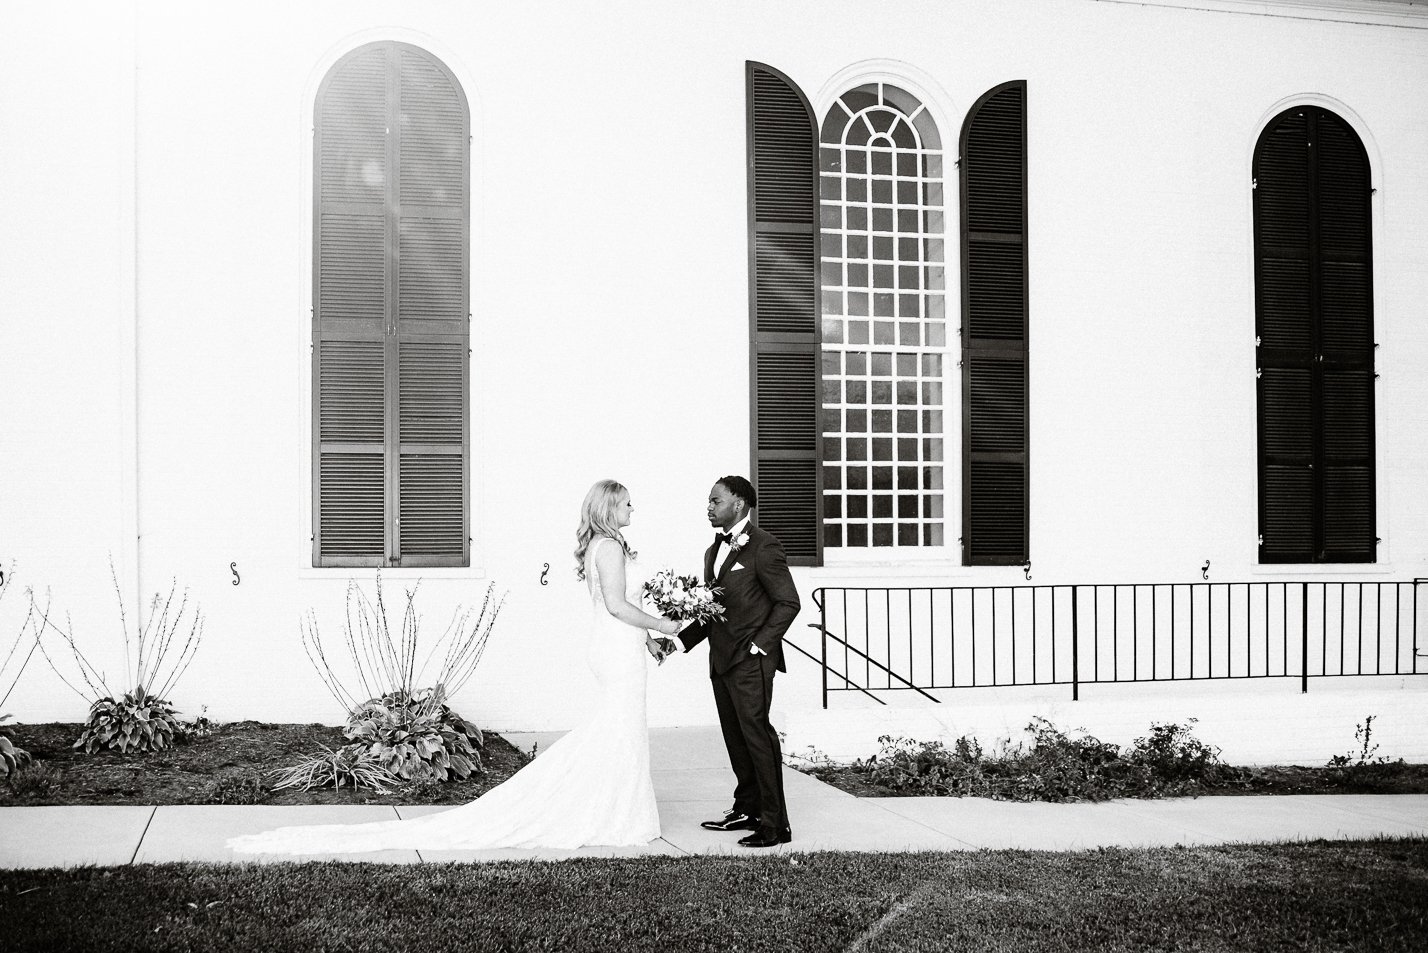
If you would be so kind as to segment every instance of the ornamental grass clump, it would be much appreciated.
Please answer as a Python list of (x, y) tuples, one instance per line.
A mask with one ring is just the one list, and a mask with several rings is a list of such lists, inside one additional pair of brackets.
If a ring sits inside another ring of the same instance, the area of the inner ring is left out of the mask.
[(31, 604), (40, 633), (51, 630), (69, 650), (85, 688), (81, 689), (65, 677), (39, 637), (39, 649), (64, 683), (91, 704), (84, 729), (73, 747), (91, 753), (102, 750), (137, 752), (161, 750), (171, 747), (183, 732), (175, 707), (167, 698), (197, 652), (202, 637), (203, 617), (197, 606), (190, 607), (187, 589), (179, 595), (175, 579), (167, 596), (154, 594), (147, 621), (140, 619), (135, 635), (131, 636), (120, 588), (111, 560), (111, 578), (118, 603), (124, 652), (124, 671), (133, 673), (132, 688), (121, 695), (110, 688), (103, 674), (81, 650), (68, 617), (63, 628), (52, 620), (48, 605), (41, 610), (31, 593)]
[[(372, 599), (353, 581), (348, 584), (342, 642), (347, 654), (349, 674), (343, 678), (329, 659), (316, 617), (311, 611), (301, 628), (303, 647), (322, 681), (347, 714), (344, 735), (352, 744), (306, 763), (310, 770), (303, 777), (332, 781), (340, 773), (326, 765), (356, 765), (357, 752), (363, 755), (364, 774), (348, 769), (344, 775), (357, 785), (369, 782), (440, 782), (463, 779), (484, 770), (480, 755), (485, 743), (481, 730), (449, 707), (448, 700), (468, 682), (481, 658), (504, 600), (495, 598), (495, 583), (489, 584), (479, 610), (457, 606), (442, 634), (428, 645), (422, 634), (422, 619), (414, 601), (420, 584), (406, 591), (400, 625), (391, 623), (379, 573)], [(380, 777), (364, 768), (370, 764), (381, 770)]]
[(356, 789), (370, 789), (384, 794), (389, 793), (390, 787), (396, 780), (382, 765), (378, 757), (361, 744), (349, 744), (335, 750), (320, 744), (325, 754), (309, 758), (294, 767), (273, 772), (276, 778), (271, 790), (299, 787), (305, 791), (314, 788), (330, 787), (339, 789), (346, 786)]

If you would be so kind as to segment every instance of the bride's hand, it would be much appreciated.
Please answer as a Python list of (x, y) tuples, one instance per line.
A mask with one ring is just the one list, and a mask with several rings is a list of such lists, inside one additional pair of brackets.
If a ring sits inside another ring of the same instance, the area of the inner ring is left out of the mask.
[(661, 633), (667, 636), (673, 636), (678, 634), (683, 628), (683, 623), (678, 620), (670, 619), (665, 619), (660, 628)]

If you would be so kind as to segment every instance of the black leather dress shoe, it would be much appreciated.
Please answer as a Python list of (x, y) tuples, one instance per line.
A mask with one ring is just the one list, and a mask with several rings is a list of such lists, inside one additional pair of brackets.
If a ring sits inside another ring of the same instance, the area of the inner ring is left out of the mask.
[(758, 830), (758, 820), (738, 812), (730, 811), (721, 819), (702, 822), (700, 826), (704, 829), (718, 831), (739, 831), (743, 830), (754, 831)]
[(771, 847), (791, 842), (791, 830), (787, 828), (777, 833), (769, 829), (761, 829), (750, 835), (740, 839), (738, 843), (743, 846), (758, 848)]

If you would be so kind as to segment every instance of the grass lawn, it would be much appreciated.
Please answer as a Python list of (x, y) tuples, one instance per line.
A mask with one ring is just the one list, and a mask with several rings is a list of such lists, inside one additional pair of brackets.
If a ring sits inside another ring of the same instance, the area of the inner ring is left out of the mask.
[(452, 953), (467, 950), (654, 951), (956, 950), (961, 951), (1311, 951), (1428, 949), (1428, 838), (1383, 841), (1051, 853), (802, 854), (748, 858), (702, 857), (397, 866), (335, 863), (256, 865), (188, 864), (0, 872), (0, 920), (6, 951), (326, 950)]

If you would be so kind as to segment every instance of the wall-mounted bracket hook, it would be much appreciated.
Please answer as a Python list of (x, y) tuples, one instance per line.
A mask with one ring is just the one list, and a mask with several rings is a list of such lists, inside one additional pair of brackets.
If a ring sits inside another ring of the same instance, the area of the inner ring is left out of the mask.
[(540, 578), (540, 584), (543, 586), (549, 585), (546, 577), (550, 568), (550, 564), (547, 562), (543, 564), (543, 569)]
[(240, 585), (241, 578), (236, 568), (236, 562), (230, 562), (230, 570), (234, 577), (231, 583), (234, 587)]
[(1211, 564), (1210, 560), (1207, 559), (1202, 569), (1202, 578), (1208, 581), (1208, 571)]
[(1030, 582), (1031, 576), (1031, 561), (1028, 559), (1019, 567), (1023, 569), (1026, 580)]

